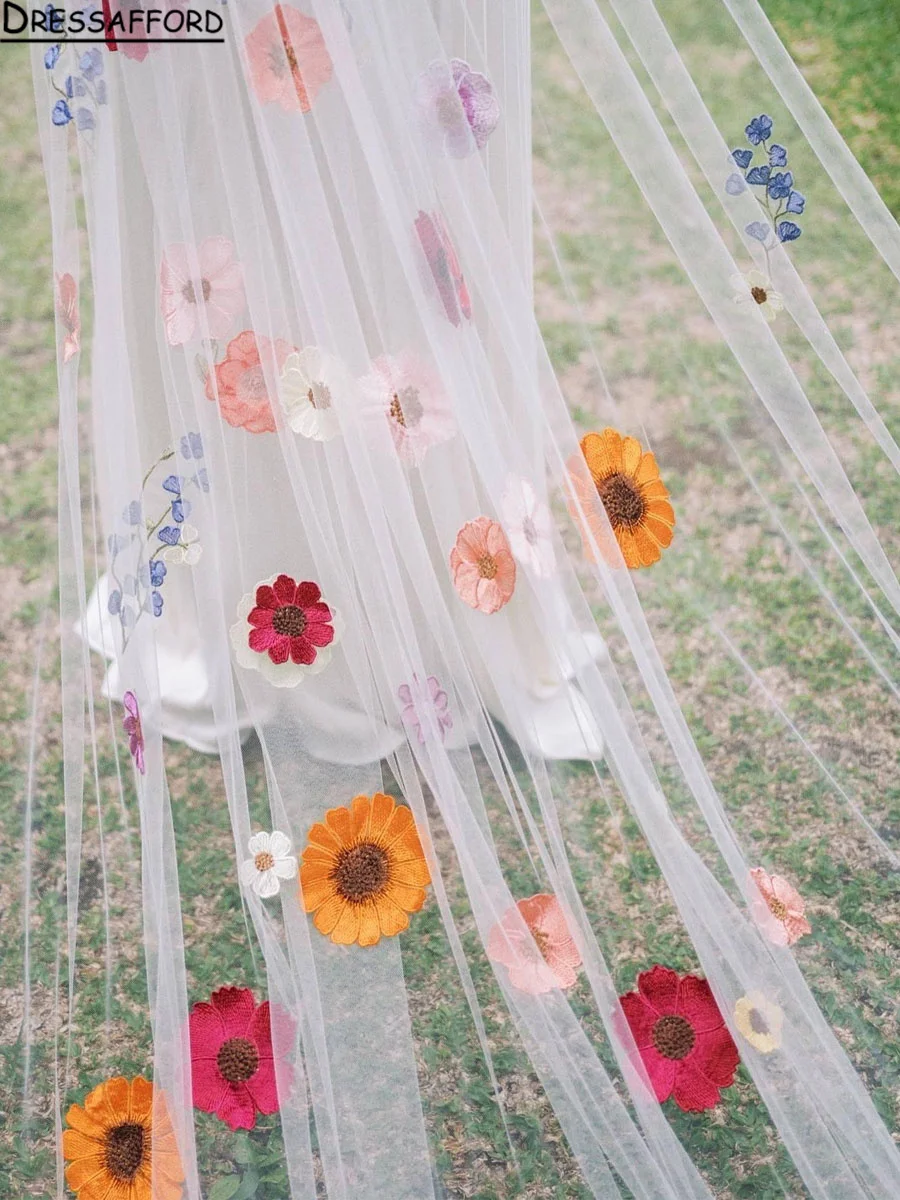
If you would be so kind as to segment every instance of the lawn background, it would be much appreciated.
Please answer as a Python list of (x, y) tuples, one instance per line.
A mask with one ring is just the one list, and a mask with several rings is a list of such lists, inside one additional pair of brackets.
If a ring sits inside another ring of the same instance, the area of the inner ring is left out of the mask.
[[(0, 354), (0, 596), (6, 616), (0, 627), (0, 1169), (12, 1197), (55, 1193), (52, 1070), (59, 990), (55, 987), (64, 838), (53, 609), (55, 602), (55, 378), (49, 225), (26, 54), (21, 47), (0, 46)], [(535, 33), (542, 112), (566, 117), (567, 140), (552, 147), (536, 129), (537, 178), (591, 334), (601, 342), (610, 383), (625, 407), (648, 414), (667, 453), (674, 493), (704, 552), (691, 565), (700, 573), (714, 548), (728, 569), (711, 581), (720, 597), (740, 597), (749, 571), (760, 580), (752, 598), (754, 621), (764, 615), (774, 632), (761, 657), (777, 664), (808, 647), (808, 630), (792, 617), (792, 603), (807, 614), (816, 603), (806, 584), (756, 542), (725, 538), (699, 514), (699, 500), (721, 481), (722, 463), (710, 450), (696, 401), (670, 405), (669, 394), (684, 395), (682, 371), (702, 381), (725, 369), (700, 336), (675, 356), (676, 326), (642, 311), (647, 286), (675, 301), (685, 289), (645, 211), (625, 200), (630, 182), (593, 118), (569, 99), (543, 22)], [(694, 625), (661, 597), (674, 565), (645, 599), (694, 731), (743, 829), (818, 901), (816, 939), (801, 952), (802, 967), (864, 1073), (875, 1062), (896, 1080), (896, 1060), (881, 1045), (898, 990), (897, 941), (889, 939), (894, 880), (875, 864), (852, 823), (823, 799), (819, 779), (785, 749), (764, 761), (733, 749), (782, 736), (756, 709), (731, 702), (738, 683), (721, 663), (698, 678)], [(573, 1166), (531, 1075), (507, 1038), (487, 969), (477, 971), (519, 1158), (519, 1175), (512, 1173), (457, 984), (444, 970), (439, 918), (433, 906), (423, 913), (407, 962), (428, 1119), (447, 1196), (481, 1198), (582, 1196)], [(895, 214), (900, 210), (900, 8), (892, 0), (797, 0), (767, 7), (782, 37)], [(691, 969), (691, 948), (657, 889), (655, 869), (635, 827), (620, 812), (613, 821), (602, 781), (574, 769), (565, 784), (571, 801), (569, 837), (593, 851), (579, 881), (599, 911), (614, 912), (603, 946), (624, 989), (648, 960)], [(180, 847), (187, 950), (195, 999), (224, 980), (258, 985), (235, 885), (226, 883), (213, 899), (209, 888), (231, 846), (218, 767), (182, 747), (171, 746), (166, 757)], [(139, 926), (126, 876), (109, 880), (115, 988), (108, 999), (104, 985), (103, 878), (89, 845), (83, 868), (79, 1008), (69, 1033), (76, 1079), (66, 1100), (79, 1099), (109, 1063), (125, 1073), (148, 1068)], [(878, 690), (825, 622), (820, 645), (785, 686), (792, 716), (832, 743), (828, 758), (859, 790), (884, 836), (895, 839), (900, 825), (896, 737)], [(712, 1121), (702, 1123), (676, 1111), (671, 1118), (722, 1198), (805, 1194), (775, 1140), (746, 1075)], [(202, 1166), (215, 1200), (284, 1200), (275, 1121), (235, 1140), (201, 1115)], [(576, 419), (591, 420), (580, 333), (545, 250), (538, 250), (539, 309), (549, 348), (572, 395)], [(36, 652), (41, 644), (41, 724), (36, 756), (31, 944), (32, 963), (30, 1092), (23, 1107), (23, 907), (25, 786)], [(104, 735), (97, 764), (107, 805), (107, 852), (125, 863), (136, 814), (117, 812), (115, 740)], [(826, 277), (831, 254), (852, 255), (863, 243), (851, 232), (836, 250), (811, 228), (801, 260), (812, 278)], [(847, 343), (848, 353), (880, 363), (872, 382), (897, 376), (897, 346), (886, 331), (882, 341)], [(646, 254), (618, 253), (590, 222), (629, 231), (628, 246), (647, 238)], [(803, 835), (772, 839), (786, 795), (802, 818)], [(836, 722), (826, 688), (868, 736), (859, 746)], [(824, 289), (825, 307), (850, 330), (845, 298)], [(261, 764), (251, 756), (246, 767), (257, 804), (264, 798)], [(896, 1123), (896, 1093), (874, 1085), (885, 1118)], [(741, 74), (713, 61), (726, 87), (739, 88)], [(828, 405), (826, 389), (813, 377), (810, 394)], [(615, 180), (611, 196), (593, 189), (599, 179)], [(760, 109), (759, 90), (752, 91), (748, 118)], [(862, 448), (854, 461), (864, 477), (868, 462)], [(96, 820), (88, 814), (87, 837), (96, 841)], [(890, 536), (891, 510), (878, 514)]]

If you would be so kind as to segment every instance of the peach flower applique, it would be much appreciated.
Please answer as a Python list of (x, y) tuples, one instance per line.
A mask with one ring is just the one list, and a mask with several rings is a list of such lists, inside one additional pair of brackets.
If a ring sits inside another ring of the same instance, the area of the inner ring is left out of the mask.
[(223, 417), (230, 425), (243, 428), (252, 433), (274, 432), (277, 426), (266, 379), (266, 371), (273, 381), (277, 381), (286, 360), (296, 350), (291, 344), (281, 339), (270, 340), (251, 331), (244, 331), (236, 336), (227, 347), (225, 359), (213, 366), (206, 376), (206, 394), (208, 399), (217, 400)]
[[(488, 955), (491, 960), (508, 968), (510, 985), (535, 996), (558, 988), (569, 988), (575, 984), (582, 958), (569, 930), (561, 906), (554, 895), (538, 894), (529, 898), (520, 900), (491, 932), (488, 941)], [(527, 934), (520, 929), (523, 920), (527, 928)]]
[(71, 274), (66, 273), (57, 277), (56, 296), (56, 311), (59, 322), (65, 332), (63, 347), (63, 362), (68, 363), (80, 350), (80, 322), (76, 282)]
[(506, 535), (501, 525), (485, 515), (469, 522), (459, 531), (455, 545), (450, 554), (450, 564), (454, 586), (463, 601), (475, 610), (491, 615), (504, 606), (512, 597), (516, 581), (516, 564)]
[(293, 6), (277, 4), (271, 12), (258, 21), (245, 40), (252, 85), (261, 104), (277, 103), (286, 111), (309, 112), (316, 96), (332, 77), (333, 65), (318, 22)]
[(759, 896), (753, 901), (752, 910), (755, 919), (771, 942), (778, 945), (791, 945), (811, 931), (811, 926), (805, 917), (805, 904), (798, 891), (789, 882), (779, 875), (769, 875), (762, 867), (752, 868), (750, 874), (759, 892)]

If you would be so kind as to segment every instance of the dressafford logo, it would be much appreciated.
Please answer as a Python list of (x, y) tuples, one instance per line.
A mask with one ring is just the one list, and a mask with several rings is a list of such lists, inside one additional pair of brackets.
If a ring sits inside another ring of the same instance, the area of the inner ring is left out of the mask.
[(3, 41), (32, 42), (54, 42), (62, 39), (75, 42), (104, 42), (113, 50), (118, 42), (126, 43), (187, 42), (222, 43), (221, 34), (224, 22), (218, 10), (189, 7), (185, 0), (161, 0), (161, 7), (140, 7), (135, 0), (107, 0), (71, 10), (59, 6), (27, 7), (9, 0), (3, 0)]

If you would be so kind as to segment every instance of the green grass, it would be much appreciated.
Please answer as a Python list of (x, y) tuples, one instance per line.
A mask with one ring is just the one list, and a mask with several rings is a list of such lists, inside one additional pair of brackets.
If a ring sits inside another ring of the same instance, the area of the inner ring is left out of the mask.
[[(549, 212), (577, 194), (583, 221), (570, 230), (563, 213), (559, 247), (628, 429), (649, 431), (679, 512), (679, 538), (657, 569), (638, 580), (646, 610), (695, 738), (745, 847), (795, 881), (809, 901), (815, 932), (796, 947), (798, 961), (889, 1121), (897, 1127), (900, 1038), (894, 1037), (900, 974), (891, 922), (895, 886), (847, 808), (719, 642), (709, 620), (714, 614), (883, 837), (896, 848), (900, 826), (899, 747), (882, 690), (807, 578), (797, 571), (715, 431), (714, 412), (874, 653), (885, 656), (883, 640), (785, 481), (735, 362), (709, 333), (699, 304), (593, 112), (568, 90), (544, 22), (535, 28), (541, 110), (562, 135), (535, 134)], [(14, 1196), (48, 1196), (53, 1188), (52, 1103), (56, 1057), (53, 1038), (56, 963), (61, 931), (65, 851), (56, 650), (46, 609), (54, 584), (55, 392), (48, 222), (24, 53), (6, 46), (0, 165), (1, 435), (6, 454), (0, 488), (0, 584), (7, 614), (0, 631), (0, 1173)], [(427, 1126), (447, 1196), (495, 1200), (587, 1196), (551, 1111), (515, 1039), (490, 968), (482, 956), (458, 874), (449, 871), (448, 884), (490, 1037), (518, 1166), (515, 1170), (436, 905), (429, 904), (402, 941)], [(129, 783), (120, 813), (115, 758), (127, 753), (99, 704), (98, 765), (109, 866), (110, 991), (107, 998), (97, 804), (88, 778), (77, 968), (79, 985), (63, 1105), (79, 1100), (106, 1073), (151, 1070), (137, 876), (129, 871), (127, 826), (136, 847), (137, 812)], [(606, 771), (561, 767), (552, 780), (573, 852), (573, 870), (617, 986), (630, 990), (637, 972), (655, 961), (692, 971), (697, 960), (645, 843)], [(770, 12), (849, 143), (898, 212), (900, 123), (895, 3), (793, 1)], [(166, 761), (178, 850), (190, 1001), (227, 982), (263, 989), (234, 879), (231, 831), (217, 763), (170, 744)], [(857, 312), (877, 336), (888, 286), (815, 164), (795, 136), (791, 152), (809, 179), (808, 231), (793, 252), (854, 366), (869, 372), (872, 346), (852, 319)], [(713, 1121), (667, 1108), (668, 1116), (720, 1199), (768, 1200), (805, 1194), (743, 1067)], [(278, 1119), (266, 1118), (251, 1134), (234, 1137), (214, 1117), (197, 1114), (201, 1177), (213, 1200), (285, 1200)], [(870, 517), (892, 550), (897, 550), (896, 500), (877, 454), (859, 438), (852, 411), (785, 322), (778, 336), (849, 461)], [(35, 800), (32, 920), (32, 1109), (22, 1116), (24, 1049), (21, 1035), (23, 795), (35, 644), (43, 621), (47, 631)], [(706, 63), (718, 119), (767, 110), (791, 127), (759, 70), (731, 65), (727, 24), (706, 26), (673, 0), (664, 14), (694, 39), (693, 58)], [(553, 307), (544, 334), (578, 422), (596, 423), (598, 391), (585, 363), (582, 340), (546, 254), (538, 260), (539, 307)], [(653, 752), (679, 819), (698, 851), (713, 860), (707, 835), (663, 746)], [(485, 773), (485, 790), (500, 850), (516, 889), (533, 888), (508, 818)], [(887, 336), (874, 374), (879, 400), (896, 401), (900, 363)], [(598, 598), (597, 609), (640, 715), (648, 709), (618, 636)], [(605, 1062), (610, 1057), (584, 980), (572, 1002)], [(250, 750), (245, 764), (252, 807), (262, 815), (265, 784), (260, 755)], [(833, 286), (859, 261), (857, 295)], [(744, 118), (723, 132), (739, 141)]]
[(792, 0), (788, 5), (762, 0), (762, 6), (829, 113), (895, 215), (900, 214), (900, 60), (897, 50), (900, 39), (900, 8), (894, 0)]

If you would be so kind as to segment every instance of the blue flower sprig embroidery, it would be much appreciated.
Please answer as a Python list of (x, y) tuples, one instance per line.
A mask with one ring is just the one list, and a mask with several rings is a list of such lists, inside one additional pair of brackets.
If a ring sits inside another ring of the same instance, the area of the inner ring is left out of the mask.
[[(98, 46), (92, 46), (80, 53), (81, 47), (67, 46), (64, 39), (46, 49), (43, 62), (51, 85), (60, 97), (51, 108), (51, 120), (55, 126), (65, 126), (74, 121), (76, 128), (83, 132), (95, 129), (98, 109), (108, 101), (107, 85), (104, 77), (104, 54)], [(49, 4), (45, 9), (47, 30), (56, 33), (63, 33), (58, 25), (60, 10)], [(90, 3), (82, 11), (86, 23), (97, 7)]]
[[(142, 614), (147, 612), (158, 618), (162, 615), (164, 603), (162, 590), (170, 564), (196, 564), (201, 554), (198, 531), (186, 521), (192, 506), (184, 491), (191, 487), (207, 492), (209, 488), (208, 473), (202, 464), (203, 446), (200, 434), (191, 432), (181, 438), (178, 449), (169, 449), (156, 460), (144, 476), (140, 498), (129, 503), (122, 513), (122, 532), (113, 533), (109, 539), (111, 587), (107, 603), (109, 613), (119, 619), (123, 638), (123, 649)], [(186, 462), (186, 470), (194, 472), (185, 475), (169, 474), (160, 482), (165, 506), (157, 519), (145, 515), (149, 503), (147, 492), (150, 479), (161, 465), (179, 454)]]
[(754, 164), (754, 149), (738, 148), (731, 151), (731, 157), (740, 171), (732, 173), (725, 182), (725, 191), (731, 195), (738, 195), (749, 187), (756, 190), (756, 196), (765, 211), (766, 220), (752, 221), (744, 227), (747, 235), (763, 244), (767, 251), (773, 243), (773, 238), (780, 243), (791, 242), (800, 237), (803, 231), (793, 218), (803, 213), (806, 201), (804, 195), (794, 188), (793, 173), (787, 168), (788, 154), (786, 147), (771, 141), (774, 121), (767, 114), (761, 114), (751, 120), (744, 130), (750, 146), (761, 148), (767, 162)]

